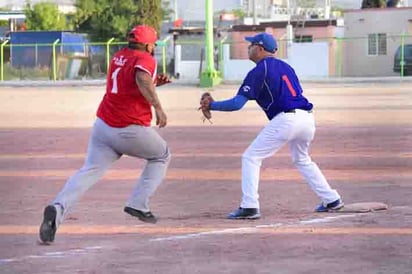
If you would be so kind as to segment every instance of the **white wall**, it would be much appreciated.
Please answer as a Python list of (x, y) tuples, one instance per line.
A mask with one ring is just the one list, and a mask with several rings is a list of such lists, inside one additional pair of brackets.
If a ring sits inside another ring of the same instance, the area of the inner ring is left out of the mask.
[[(290, 48), (288, 54), (289, 58), (283, 60), (293, 67), (299, 78), (323, 78), (329, 76), (329, 46), (327, 42), (318, 42), (316, 43), (293, 43)], [(256, 65), (250, 60), (243, 60), (229, 59), (229, 45), (224, 45), (223, 75), (224, 80), (235, 81), (241, 80), (246, 76), (247, 72)]]
[(187, 61), (183, 61), (181, 57), (182, 55), (182, 46), (180, 45), (176, 45), (175, 48), (175, 65), (174, 63), (175, 74), (179, 74), (180, 79), (187, 80), (192, 80), (199, 79), (200, 63), (200, 61), (193, 60)]
[(227, 81), (240, 81), (244, 79), (247, 74), (255, 65), (252, 61), (248, 60), (237, 60), (234, 59), (230, 60), (224, 61), (223, 66), (223, 79)]
[(293, 43), (288, 53), (289, 58), (285, 61), (291, 65), (294, 69), (297, 75), (302, 78), (319, 77), (329, 77), (329, 46), (327, 42), (316, 42), (314, 43)]
[[(329, 48), (327, 42), (319, 42), (315, 43), (293, 43), (288, 54), (291, 58), (283, 60), (292, 66), (299, 77), (303, 79), (321, 78), (325, 78), (329, 76)], [(228, 81), (242, 81), (247, 74), (255, 65), (252, 61), (245, 59), (230, 59), (230, 45), (226, 43), (223, 47), (223, 64), (222, 66), (223, 80)], [(176, 61), (175, 64), (175, 73), (179, 73), (181, 79), (188, 80), (195, 80), (199, 78), (200, 61), (182, 61), (181, 58), (182, 51), (180, 45), (176, 45), (175, 50)]]
[(228, 44), (224, 44), (223, 49), (223, 67), (222, 71), (223, 75), (223, 79), (227, 81), (240, 81), (245, 78), (245, 77), (250, 69), (251, 70), (255, 65), (252, 61), (248, 60), (242, 60), (230, 59), (230, 45)]

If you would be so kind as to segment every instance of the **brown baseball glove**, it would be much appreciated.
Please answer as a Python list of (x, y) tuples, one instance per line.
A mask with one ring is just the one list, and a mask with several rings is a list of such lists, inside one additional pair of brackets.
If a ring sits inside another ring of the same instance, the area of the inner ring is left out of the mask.
[(202, 119), (204, 123), (206, 119), (207, 120), (212, 124), (211, 117), (212, 119), (212, 115), (210, 109), (210, 103), (214, 101), (214, 100), (210, 93), (208, 92), (206, 92), (202, 94), (200, 100), (200, 107), (197, 109), (202, 111), (203, 116)]

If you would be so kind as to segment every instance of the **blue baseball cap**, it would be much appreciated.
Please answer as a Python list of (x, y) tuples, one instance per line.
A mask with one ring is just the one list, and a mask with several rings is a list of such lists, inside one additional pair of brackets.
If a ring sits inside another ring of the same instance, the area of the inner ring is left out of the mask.
[(249, 36), (245, 37), (245, 40), (253, 44), (258, 44), (262, 46), (265, 50), (266, 51), (273, 53), (277, 50), (277, 43), (274, 37), (271, 35), (267, 33), (263, 32), (264, 33), (260, 33), (254, 36)]

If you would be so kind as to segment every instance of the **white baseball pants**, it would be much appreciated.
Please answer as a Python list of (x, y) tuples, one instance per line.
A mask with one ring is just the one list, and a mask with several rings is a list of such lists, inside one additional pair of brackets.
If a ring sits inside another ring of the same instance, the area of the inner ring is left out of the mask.
[(260, 169), (263, 159), (267, 158), (275, 154), (284, 144), (288, 143), (292, 158), (294, 164), (311, 188), (324, 203), (329, 203), (341, 198), (336, 190), (332, 189), (316, 164), (311, 159), (308, 153), (311, 141), (313, 140), (315, 132), (315, 124), (313, 114), (306, 111), (297, 109), (295, 113), (281, 113), (275, 116), (265, 127), (246, 150), (242, 156), (242, 195), (241, 208), (260, 208), (259, 201), (258, 187), (260, 175)]

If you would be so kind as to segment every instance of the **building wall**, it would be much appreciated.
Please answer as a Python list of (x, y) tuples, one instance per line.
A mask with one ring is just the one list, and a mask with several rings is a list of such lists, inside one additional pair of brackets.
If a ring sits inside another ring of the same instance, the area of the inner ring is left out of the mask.
[[(328, 47), (327, 42), (317, 42), (315, 43), (296, 43), (291, 45), (292, 57), (291, 59), (281, 59), (290, 64), (294, 69), (299, 78), (306, 80), (307, 79), (319, 79), (328, 77), (328, 56), (324, 54)], [(242, 81), (250, 70), (256, 65), (253, 62), (247, 59), (231, 59), (229, 55), (230, 49), (230, 45), (226, 44), (223, 47), (223, 60), (219, 70), (223, 73), (223, 81)], [(184, 81), (188, 80), (191, 81), (199, 79), (199, 74), (206, 66), (199, 61), (186, 61), (182, 60), (182, 49), (180, 44), (175, 47), (176, 55), (175, 71), (180, 75), (180, 79)], [(307, 64), (317, 64), (312, 66)]]
[[(231, 32), (231, 44), (230, 59), (248, 59), (247, 47), (248, 43), (244, 40), (244, 36), (252, 36), (263, 31), (270, 33), (274, 36), (278, 43), (278, 50), (276, 54), (278, 58), (286, 59), (290, 58), (289, 54), (291, 52), (286, 33), (286, 28), (277, 28), (267, 27), (266, 29), (262, 30), (239, 32), (241, 31), (235, 31)], [(337, 40), (332, 38), (337, 37), (338, 27), (330, 25), (331, 26), (296, 28), (294, 31), (295, 35), (311, 35), (314, 42), (327, 42), (329, 46), (325, 53), (328, 57), (328, 63), (329, 75), (333, 76), (337, 74), (337, 55), (338, 47)], [(301, 43), (304, 45), (310, 45), (310, 43)]]
[[(345, 38), (343, 42), (343, 76), (381, 76), (396, 75), (393, 71), (393, 61), (395, 52), (397, 48), (401, 43), (401, 33), (404, 32), (408, 35), (412, 35), (411, 30), (412, 10), (412, 8), (395, 8), (391, 9), (378, 9), (358, 10), (348, 11), (344, 13), (345, 28), (344, 32)], [(368, 56), (368, 34), (374, 33), (386, 33), (387, 37), (387, 55)]]

